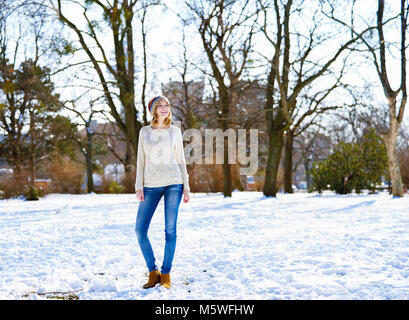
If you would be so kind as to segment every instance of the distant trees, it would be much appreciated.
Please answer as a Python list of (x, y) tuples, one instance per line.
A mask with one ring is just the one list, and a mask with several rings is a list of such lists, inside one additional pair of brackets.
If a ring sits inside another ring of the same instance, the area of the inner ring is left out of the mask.
[(172, 115), (181, 122), (181, 126), (182, 130), (190, 128), (194, 128), (198, 129), (203, 124), (205, 120), (203, 117), (205, 113), (212, 110), (207, 110), (204, 105), (203, 97), (205, 83), (204, 82), (204, 77), (197, 81), (191, 80), (194, 69), (198, 69), (198, 65), (193, 60), (190, 56), (192, 51), (193, 51), (189, 44), (190, 39), (187, 34), (186, 28), (187, 28), (185, 20), (181, 19), (182, 27), (182, 39), (180, 43), (178, 43), (177, 49), (179, 53), (175, 62), (172, 62), (172, 69), (175, 70), (178, 75), (178, 79), (162, 85), (162, 93), (169, 98), (172, 104)]
[[(80, 125), (84, 127), (85, 129), (84, 135), (77, 134), (73, 140), (78, 146), (80, 153), (84, 156), (85, 160), (87, 183), (87, 193), (94, 192), (93, 172), (98, 171), (96, 167), (95, 160), (94, 156), (99, 153), (97, 150), (100, 149), (96, 146), (99, 144), (94, 143), (94, 137), (96, 133), (92, 125), (95, 115), (102, 112), (101, 110), (95, 109), (94, 104), (95, 101), (89, 101), (90, 106), (89, 109), (82, 109), (78, 107), (79, 101), (71, 101), (66, 103), (65, 109), (69, 110), (74, 113), (79, 121)], [(105, 153), (101, 150), (100, 153)]]

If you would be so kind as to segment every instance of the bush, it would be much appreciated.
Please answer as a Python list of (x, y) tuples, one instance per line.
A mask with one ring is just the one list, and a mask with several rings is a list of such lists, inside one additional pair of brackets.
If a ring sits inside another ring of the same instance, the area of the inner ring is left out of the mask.
[(84, 164), (73, 160), (66, 156), (61, 156), (55, 153), (48, 165), (48, 175), (52, 181), (52, 183), (50, 186), (50, 192), (59, 193), (65, 193), (78, 194), (82, 192), (81, 187), (83, 183), (84, 173), (85, 171)]
[(8, 174), (2, 177), (2, 180), (0, 184), (1, 193), (0, 195), (1, 199), (17, 198), (23, 196), (27, 190), (27, 179), (28, 175), (27, 171), (23, 170), (18, 174)]
[(379, 182), (387, 167), (387, 157), (384, 143), (380, 137), (376, 135), (374, 130), (370, 130), (356, 143), (345, 143), (341, 142), (336, 148), (333, 154), (325, 160), (320, 163), (315, 163), (312, 170), (313, 182), (313, 188), (320, 192), (328, 188), (334, 191), (338, 194), (344, 194), (351, 193), (354, 189), (357, 194), (364, 189), (375, 190), (377, 182)]
[(40, 196), (40, 192), (37, 188), (30, 186), (28, 186), (26, 191), (24, 193), (24, 198), (25, 196), (26, 200), (31, 201), (39, 200)]
[(109, 186), (109, 191), (110, 193), (114, 193), (117, 194), (122, 193), (123, 189), (124, 188), (115, 181), (116, 180), (111, 180)]

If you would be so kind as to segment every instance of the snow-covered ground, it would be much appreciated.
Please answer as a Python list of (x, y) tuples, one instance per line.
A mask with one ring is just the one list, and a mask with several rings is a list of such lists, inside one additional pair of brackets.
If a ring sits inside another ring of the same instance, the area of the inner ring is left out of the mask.
[[(232, 198), (223, 198), (222, 194), (192, 194), (189, 204), (181, 203), (178, 224), (178, 240), (172, 272), (173, 287), (169, 290), (161, 287), (145, 290), (140, 287), (147, 279), (147, 270), (137, 242), (134, 230), (138, 202), (134, 194), (108, 195), (68, 195), (52, 194), (38, 201), (0, 200), (0, 299), (44, 299), (70, 292), (82, 299), (347, 299), (409, 299), (409, 197), (393, 198), (387, 194), (338, 196), (330, 193), (319, 196), (315, 194), (278, 194), (277, 198), (266, 198), (259, 192), (234, 192)], [(159, 267), (163, 258), (164, 240), (163, 198), (152, 221), (149, 234)]]

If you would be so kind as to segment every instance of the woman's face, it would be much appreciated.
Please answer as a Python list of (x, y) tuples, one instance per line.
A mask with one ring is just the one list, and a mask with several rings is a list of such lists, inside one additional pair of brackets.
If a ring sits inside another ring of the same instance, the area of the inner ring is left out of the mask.
[(161, 101), (156, 108), (156, 110), (155, 110), (159, 118), (160, 119), (164, 119), (169, 115), (170, 109), (168, 105), (165, 101)]

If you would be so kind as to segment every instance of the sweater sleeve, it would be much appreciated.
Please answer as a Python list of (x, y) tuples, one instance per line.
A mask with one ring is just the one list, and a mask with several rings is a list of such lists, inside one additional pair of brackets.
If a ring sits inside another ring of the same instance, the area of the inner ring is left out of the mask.
[(144, 178), (145, 158), (145, 149), (143, 144), (144, 138), (143, 140), (144, 130), (140, 130), (139, 135), (138, 146), (137, 157), (136, 178), (135, 187), (135, 191), (139, 190), (143, 190), (144, 182)]
[(178, 138), (176, 143), (175, 152), (175, 156), (180, 168), (182, 176), (183, 181), (184, 189), (190, 191), (189, 182), (189, 176), (187, 172), (185, 157), (183, 145), (183, 139), (181, 131), (178, 127), (177, 130), (177, 136)]

